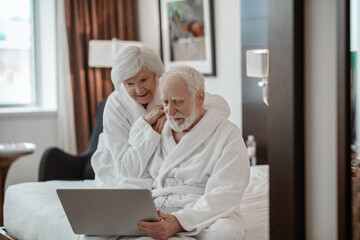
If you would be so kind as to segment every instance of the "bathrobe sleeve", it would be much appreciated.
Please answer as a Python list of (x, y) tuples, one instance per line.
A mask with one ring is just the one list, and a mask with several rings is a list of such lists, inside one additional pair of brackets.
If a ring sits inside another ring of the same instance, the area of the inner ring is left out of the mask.
[(173, 214), (182, 226), (187, 232), (181, 234), (193, 236), (196, 235), (209, 225), (219, 218), (227, 217), (238, 208), (245, 190), (249, 182), (250, 168), (247, 154), (244, 142), (240, 130), (232, 127), (230, 132), (224, 133), (230, 135), (223, 147), (220, 157), (215, 163), (210, 176), (207, 182), (204, 195), (197, 200), (191, 208), (185, 208)]
[(141, 178), (146, 168), (147, 164), (159, 143), (161, 137), (141, 116), (132, 126), (127, 115), (126, 110), (119, 100), (112, 93), (108, 99), (104, 110), (103, 123), (103, 132), (99, 140), (98, 148), (92, 159), (92, 163), (95, 173), (96, 174), (100, 174), (99, 179), (103, 176), (104, 180), (110, 173), (118, 175), (117, 177), (134, 178)]

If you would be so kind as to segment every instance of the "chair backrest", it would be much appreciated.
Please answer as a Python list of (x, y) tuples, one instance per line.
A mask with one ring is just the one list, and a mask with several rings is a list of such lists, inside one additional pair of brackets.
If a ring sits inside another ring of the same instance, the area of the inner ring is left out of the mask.
[(85, 164), (84, 169), (83, 175), (83, 179), (94, 179), (94, 172), (91, 165), (91, 156), (93, 155), (97, 148), (99, 136), (100, 134), (103, 130), (103, 114), (105, 106), (106, 100), (104, 100), (100, 102), (98, 106), (96, 120), (95, 125), (92, 131), (88, 148), (86, 150), (83, 154), (86, 155), (90, 155), (90, 156)]

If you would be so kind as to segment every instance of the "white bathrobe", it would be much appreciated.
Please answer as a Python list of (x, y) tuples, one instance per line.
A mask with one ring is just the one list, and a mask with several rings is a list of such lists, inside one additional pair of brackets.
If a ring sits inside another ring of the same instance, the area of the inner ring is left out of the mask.
[[(100, 135), (97, 149), (92, 158), (91, 163), (95, 173), (95, 178), (100, 187), (113, 188), (124, 186), (120, 182), (127, 179), (130, 188), (131, 186), (131, 178), (143, 179), (141, 186), (144, 188), (151, 188), (152, 181), (149, 181), (148, 175), (143, 175), (147, 166), (147, 162), (135, 161), (139, 159), (150, 159), (160, 139), (160, 135), (156, 132), (147, 124), (143, 118), (154, 106), (161, 104), (158, 91), (156, 91), (153, 101), (148, 104), (147, 109), (144, 109), (142, 105), (138, 103), (129, 96), (123, 84), (119, 89), (116, 90), (108, 97), (104, 111), (103, 120), (103, 131)], [(206, 93), (204, 108), (211, 109), (217, 109), (219, 114), (223, 115), (227, 118), (230, 114), (230, 108), (222, 96)], [(130, 131), (132, 131), (134, 136), (137, 136), (138, 128), (133, 126), (136, 121), (140, 121), (143, 125), (148, 127), (148, 131), (143, 136), (131, 138)], [(135, 184), (140, 184), (138, 179)]]
[[(246, 148), (239, 128), (211, 108), (196, 125), (176, 145), (170, 126), (166, 123), (162, 132), (162, 140), (154, 139), (151, 144), (159, 143), (150, 161), (144, 158), (142, 165), (149, 164), (149, 169), (144, 173), (150, 175), (149, 182), (153, 179), (152, 192), (157, 208), (164, 208), (177, 207), (183, 209), (173, 214), (187, 232), (179, 235), (195, 236), (200, 239), (242, 239), (245, 234), (245, 226), (240, 214), (239, 206), (244, 192), (249, 182), (250, 168)], [(136, 133), (130, 132), (131, 138), (140, 138), (148, 133), (151, 129), (142, 121), (138, 121), (133, 125), (137, 129)], [(143, 187), (141, 180), (138, 180), (138, 187)], [(132, 184), (136, 185), (136, 179), (132, 179)]]

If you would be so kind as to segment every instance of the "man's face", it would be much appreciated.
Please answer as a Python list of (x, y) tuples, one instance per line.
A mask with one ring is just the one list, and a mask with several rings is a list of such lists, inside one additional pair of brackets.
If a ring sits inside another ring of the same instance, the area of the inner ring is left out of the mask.
[(155, 94), (156, 88), (156, 81), (155, 74), (152, 72), (144, 68), (142, 68), (138, 73), (138, 74), (131, 78), (125, 81), (124, 82), (125, 88), (129, 95), (136, 101), (141, 104), (146, 104), (150, 103), (153, 99)]
[(197, 111), (198, 107), (196, 103), (195, 98), (190, 92), (187, 85), (183, 79), (179, 77), (168, 75), (162, 81), (160, 88), (160, 93), (166, 116), (169, 121), (170, 127), (175, 131), (180, 132), (185, 130), (189, 128), (194, 122), (197, 116)]

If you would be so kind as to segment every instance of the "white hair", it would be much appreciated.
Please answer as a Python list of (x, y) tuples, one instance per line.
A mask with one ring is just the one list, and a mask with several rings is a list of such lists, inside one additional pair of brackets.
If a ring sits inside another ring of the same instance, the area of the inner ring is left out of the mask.
[(169, 75), (174, 76), (180, 77), (184, 80), (187, 85), (189, 90), (193, 97), (200, 89), (205, 90), (204, 78), (203, 75), (194, 68), (190, 66), (180, 64), (182, 65), (176, 65), (172, 66), (169, 70), (164, 73), (161, 78), (162, 79)]
[(163, 64), (160, 59), (150, 47), (131, 45), (120, 50), (115, 59), (114, 64), (111, 71), (111, 79), (114, 85), (115, 89), (119, 89), (121, 85), (124, 81), (129, 79), (135, 76), (143, 67), (149, 71), (153, 72), (156, 76), (157, 81), (164, 72)]

